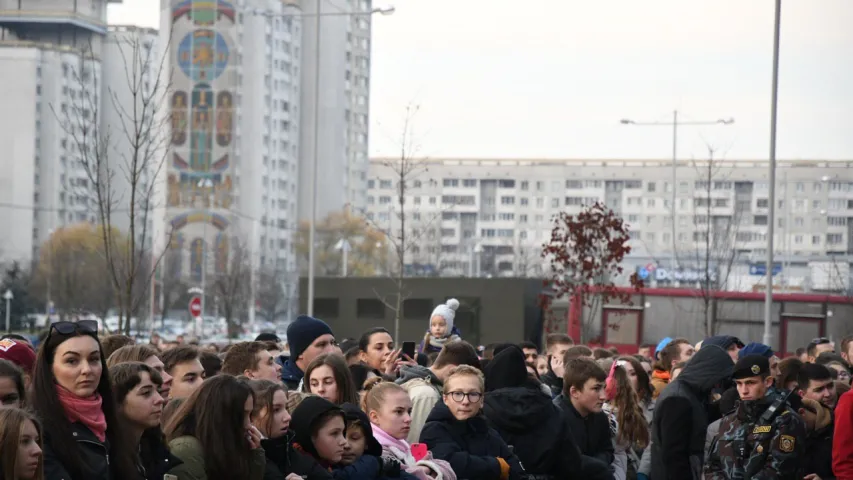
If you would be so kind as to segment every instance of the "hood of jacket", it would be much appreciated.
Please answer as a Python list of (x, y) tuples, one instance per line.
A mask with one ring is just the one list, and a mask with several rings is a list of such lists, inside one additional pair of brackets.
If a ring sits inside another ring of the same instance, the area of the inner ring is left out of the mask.
[(732, 344), (737, 344), (739, 348), (743, 348), (744, 346), (743, 342), (737, 337), (728, 335), (719, 335), (715, 336), (709, 337), (702, 341), (702, 347), (713, 345), (716, 345), (726, 351)]
[(378, 457), (382, 455), (382, 447), (374, 435), (371, 423), (368, 417), (358, 406), (349, 403), (345, 403), (340, 406), (345, 413), (347, 428), (353, 422), (358, 421), (361, 425), (366, 441), (366, 447), (365, 454)]
[(691, 358), (675, 382), (685, 384), (702, 393), (710, 392), (716, 385), (732, 375), (734, 367), (734, 363), (728, 353), (722, 348), (716, 345), (704, 345), (701, 349)]
[(436, 385), (440, 388), (443, 386), (442, 382), (437, 379), (436, 376), (429, 368), (418, 365), (411, 366), (405, 366), (401, 368), (399, 377), (395, 382), (400, 385), (414, 379), (425, 379), (429, 378), (430, 382)]
[(317, 459), (318, 457), (317, 451), (313, 444), (312, 435), (312, 430), (318, 428), (317, 423), (321, 417), (331, 412), (338, 414), (346, 423), (346, 417), (342, 409), (322, 397), (316, 396), (308, 396), (297, 406), (292, 415), (291, 427), (294, 432), (294, 443), (298, 444), (300, 448)]
[(498, 352), (484, 369), (485, 382), (486, 392), (496, 390), (522, 386), (527, 380), (528, 374), (523, 351), (517, 346), (513, 345), (509, 345)]
[(281, 356), (279, 362), (282, 366), (281, 373), (281, 377), (283, 381), (297, 383), (301, 381), (304, 376), (304, 372), (289, 358)]
[(550, 397), (546, 394), (535, 383), (531, 382), (522, 386), (497, 389), (487, 392), (485, 396), (483, 412), (490, 422), (500, 430), (517, 433), (536, 428), (559, 414)]

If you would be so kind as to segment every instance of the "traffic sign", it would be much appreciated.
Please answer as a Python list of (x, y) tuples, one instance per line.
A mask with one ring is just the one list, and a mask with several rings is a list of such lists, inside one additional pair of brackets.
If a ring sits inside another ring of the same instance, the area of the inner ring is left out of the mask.
[(196, 296), (191, 299), (189, 303), (189, 312), (193, 318), (200, 317), (202, 314), (202, 304), (201, 297)]

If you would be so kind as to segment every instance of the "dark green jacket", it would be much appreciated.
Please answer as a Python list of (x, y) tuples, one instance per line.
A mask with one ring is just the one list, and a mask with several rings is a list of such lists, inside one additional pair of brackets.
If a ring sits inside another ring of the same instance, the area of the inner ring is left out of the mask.
[[(172, 454), (179, 458), (184, 463), (169, 470), (168, 474), (176, 476), (178, 480), (209, 480), (205, 468), (203, 447), (196, 437), (189, 436), (181, 436), (169, 442), (169, 448)], [(243, 479), (247, 480), (263, 480), (266, 460), (265, 453), (261, 447), (252, 451), (252, 461), (250, 470)]]

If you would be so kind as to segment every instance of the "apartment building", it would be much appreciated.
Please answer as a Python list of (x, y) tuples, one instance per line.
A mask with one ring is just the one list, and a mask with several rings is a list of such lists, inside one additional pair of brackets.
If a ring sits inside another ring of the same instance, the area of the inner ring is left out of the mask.
[(107, 2), (120, 3), (120, 0), (94, 0), (87, 2), (68, 0), (0, 0), (0, 101), (4, 114), (0, 116), (0, 143), (4, 150), (0, 162), (0, 223), (14, 227), (1, 231), (2, 259), (19, 261), (26, 265), (38, 258), (38, 250), (54, 230), (70, 224), (94, 220), (96, 215), (90, 203), (91, 185), (82, 167), (77, 132), (68, 132), (70, 116), (79, 130), (96, 119), (95, 110), (91, 105), (99, 102), (104, 38), (107, 34), (106, 15)]
[[(840, 262), (848, 268), (853, 248), (853, 161), (779, 161), (774, 219), (769, 218), (768, 162), (729, 160), (709, 162), (680, 161), (677, 165), (674, 185), (671, 160), (644, 160), (430, 159), (406, 181), (404, 210), (413, 241), (409, 248), (411, 271), (429, 274), (515, 276), (541, 275), (545, 268), (540, 257), (541, 245), (549, 240), (554, 215), (559, 212), (578, 213), (584, 205), (602, 202), (622, 217), (629, 226), (632, 250), (629, 260), (654, 281), (692, 283), (703, 259), (708, 258), (718, 276), (739, 277), (761, 269), (753, 266), (764, 260), (769, 222), (775, 222), (774, 250), (778, 261), (785, 263), (785, 274), (790, 281), (797, 269), (809, 269), (810, 262)], [(366, 217), (387, 232), (399, 232), (401, 210), (392, 159), (371, 158)], [(806, 278), (799, 283), (805, 289), (815, 282)]]
[[(317, 218), (321, 219), (331, 212), (342, 210), (347, 204), (358, 210), (365, 208), (367, 195), (368, 145), (371, 37), (371, 0), (302, 0), (303, 23), (302, 90), (302, 116), (299, 197), (299, 219), (308, 221), (312, 216), (314, 160), (316, 156), (318, 176)], [(315, 95), (318, 95), (319, 109), (315, 110)], [(318, 139), (316, 155), (313, 150)]]

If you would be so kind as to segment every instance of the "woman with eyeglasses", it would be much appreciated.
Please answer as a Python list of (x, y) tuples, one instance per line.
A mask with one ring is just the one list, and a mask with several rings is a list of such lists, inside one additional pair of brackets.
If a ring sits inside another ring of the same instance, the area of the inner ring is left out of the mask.
[(428, 417), (420, 436), (420, 442), (425, 443), (435, 458), (449, 462), (457, 478), (491, 480), (519, 480), (524, 478), (525, 472), (519, 460), (496, 431), (490, 427), (482, 413), (485, 384), (483, 374), (476, 368), (464, 364), (450, 370), (444, 384), (443, 402), (437, 403)]
[(165, 401), (159, 392), (163, 381), (155, 369), (142, 362), (127, 362), (114, 365), (109, 369), (116, 401), (119, 408), (119, 416), (124, 423), (128, 434), (128, 442), (137, 447), (138, 455), (136, 460), (137, 470), (145, 480), (162, 480), (165, 473), (170, 469), (180, 464), (180, 460), (169, 452), (160, 428), (160, 423)]
[(104, 356), (97, 335), (97, 321), (80, 321), (76, 322), (57, 322), (50, 325), (49, 332), (37, 355), (30, 403), (44, 423), (44, 477), (49, 480), (112, 480), (135, 470), (133, 459), (134, 453), (128, 446), (119, 420)]

